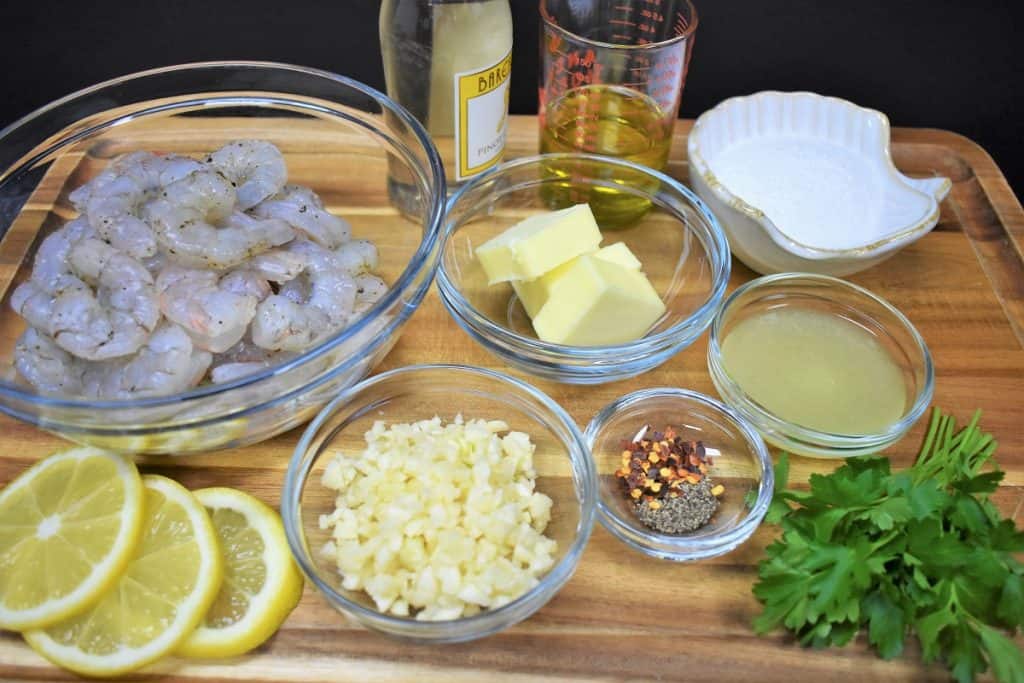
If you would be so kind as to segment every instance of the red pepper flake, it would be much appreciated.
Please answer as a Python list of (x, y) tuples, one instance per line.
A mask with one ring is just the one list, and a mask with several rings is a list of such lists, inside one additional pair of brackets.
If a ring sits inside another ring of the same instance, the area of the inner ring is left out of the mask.
[(705, 478), (712, 463), (702, 441), (688, 441), (683, 439), (673, 427), (669, 426), (663, 431), (652, 431), (649, 425), (644, 425), (631, 440), (622, 445), (622, 467), (614, 473), (623, 483), (624, 493), (635, 501), (654, 501), (667, 498), (674, 498), (681, 494), (683, 484), (696, 485)]

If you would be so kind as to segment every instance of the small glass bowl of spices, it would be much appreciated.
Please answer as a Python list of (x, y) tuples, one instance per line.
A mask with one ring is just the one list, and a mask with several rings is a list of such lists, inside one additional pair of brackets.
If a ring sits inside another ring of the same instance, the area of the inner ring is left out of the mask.
[(773, 491), (772, 463), (764, 442), (753, 427), (726, 405), (704, 395), (683, 389), (655, 388), (630, 393), (609, 404), (592, 419), (583, 435), (598, 468), (600, 495), (597, 514), (601, 524), (618, 539), (651, 556), (676, 561), (693, 561), (725, 554), (743, 543), (754, 532), (766, 513)]

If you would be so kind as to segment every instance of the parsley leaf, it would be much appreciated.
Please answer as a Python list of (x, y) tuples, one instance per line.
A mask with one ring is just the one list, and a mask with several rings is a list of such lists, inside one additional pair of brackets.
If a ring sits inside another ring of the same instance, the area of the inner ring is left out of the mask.
[(865, 614), (868, 621), (868, 631), (869, 641), (878, 651), (880, 656), (885, 659), (890, 659), (902, 654), (906, 628), (903, 608), (895, 601), (889, 597), (883, 589), (879, 589), (865, 596), (864, 602)]
[(1024, 681), (1024, 659), (1020, 651), (1012, 641), (999, 631), (987, 626), (979, 626), (979, 634), (982, 642), (988, 653), (988, 659), (998, 680), (1003, 681)]
[(917, 635), (923, 661), (943, 660), (956, 680), (968, 682), (990, 669), (1001, 683), (1024, 683), (1024, 658), (1012, 638), (1024, 624), (1024, 567), (1013, 555), (1024, 551), (1024, 532), (1017, 530), (1012, 520), (1004, 519), (988, 498), (998, 487), (1004, 473), (988, 467), (998, 444), (979, 429), (980, 414), (976, 412), (968, 426), (958, 431), (954, 419), (935, 410), (919, 456), (911, 468), (893, 473), (888, 459), (875, 456), (852, 459), (829, 475), (811, 475), (808, 492), (788, 489), (789, 457), (783, 453), (776, 466), (776, 491), (766, 519), (782, 527), (782, 536), (767, 548), (753, 592), (765, 607), (753, 624), (759, 634), (781, 627), (791, 630), (803, 645), (818, 647), (845, 645), (863, 628), (879, 656), (887, 659), (901, 655), (908, 632)]

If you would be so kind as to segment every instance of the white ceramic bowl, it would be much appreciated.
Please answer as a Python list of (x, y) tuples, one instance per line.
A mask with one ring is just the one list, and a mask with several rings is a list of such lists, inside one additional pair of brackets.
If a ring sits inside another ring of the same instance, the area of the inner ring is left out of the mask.
[(912, 179), (897, 171), (890, 156), (888, 119), (884, 114), (835, 98), (812, 94), (768, 91), (726, 100), (699, 117), (687, 140), (691, 185), (722, 222), (734, 255), (752, 269), (763, 274), (797, 271), (843, 276), (871, 267), (930, 231), (939, 219), (939, 204), (952, 187), (948, 178)]

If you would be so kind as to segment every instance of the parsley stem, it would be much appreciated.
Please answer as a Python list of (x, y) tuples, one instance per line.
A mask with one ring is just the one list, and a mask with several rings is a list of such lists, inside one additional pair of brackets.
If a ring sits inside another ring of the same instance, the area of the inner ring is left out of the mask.
[(929, 425), (926, 436), (918, 457), (918, 463), (923, 462), (927, 457), (937, 433), (939, 424), (942, 419), (942, 415), (938, 408), (933, 408), (932, 416)]

